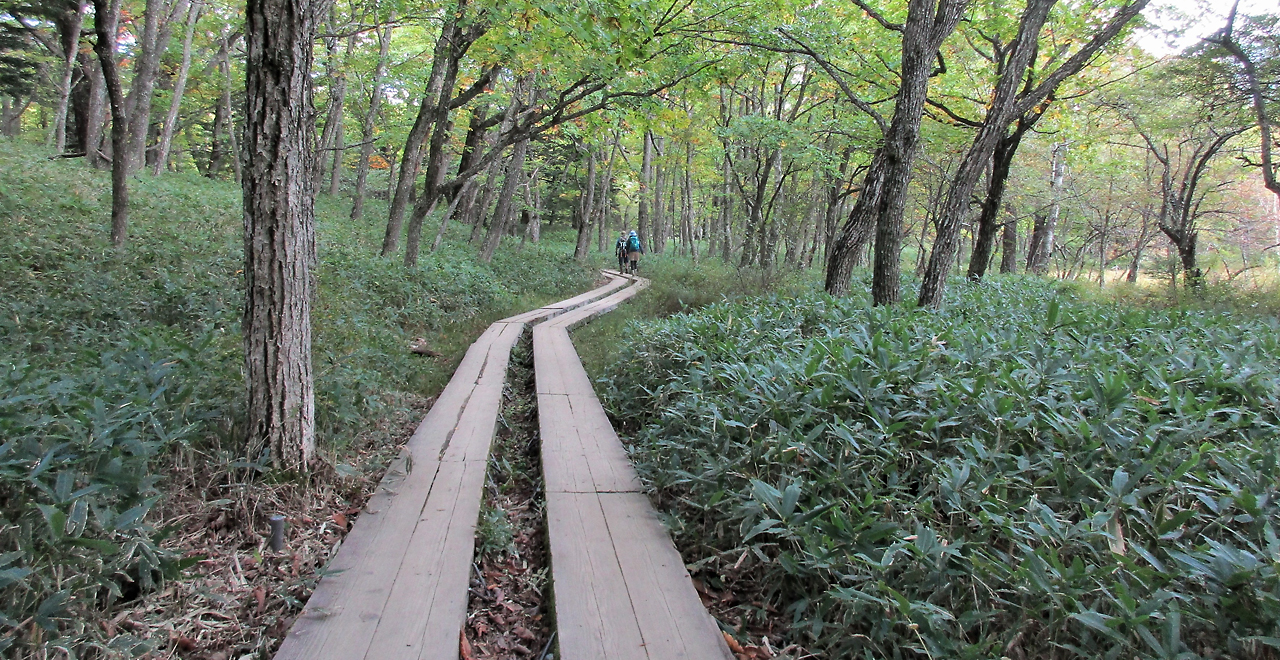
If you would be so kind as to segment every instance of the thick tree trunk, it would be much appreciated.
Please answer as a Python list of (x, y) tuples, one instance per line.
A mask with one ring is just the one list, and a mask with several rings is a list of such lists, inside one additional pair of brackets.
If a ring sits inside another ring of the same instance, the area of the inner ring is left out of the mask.
[(200, 17), (203, 7), (198, 3), (194, 3), (189, 7), (184, 36), (181, 62), (170, 105), (163, 124), (152, 171), (152, 176), (158, 176), (165, 167), (168, 161), (175, 129), (190, 70), (192, 43), (196, 24)]
[(369, 105), (362, 128), (362, 138), (352, 210), (350, 216), (353, 221), (361, 220), (366, 194), (366, 188), (369, 169), (369, 163), (374, 151), (374, 136), (376, 119), (379, 114), (382, 94), (382, 84), (386, 71), (391, 38), (391, 25), (386, 25), (379, 33), (379, 58), (375, 69)]
[(96, 41), (94, 48), (101, 66), (112, 112), (111, 141), (114, 156), (112, 160), (112, 217), (110, 238), (113, 246), (121, 249), (126, 241), (128, 220), (127, 155), (128, 128), (124, 113), (125, 99), (115, 58), (116, 32), (122, 1), (118, 0), (94, 0)]
[(304, 472), (315, 453), (315, 421), (310, 316), (314, 287), (315, 242), (313, 173), (314, 137), (311, 86), (312, 45), (316, 33), (313, 0), (248, 0), (246, 15), (246, 68), (247, 116), (245, 137), (247, 170), (244, 181), (246, 299), (243, 324), (248, 392), (248, 436), (251, 447), (269, 447), (276, 467)]

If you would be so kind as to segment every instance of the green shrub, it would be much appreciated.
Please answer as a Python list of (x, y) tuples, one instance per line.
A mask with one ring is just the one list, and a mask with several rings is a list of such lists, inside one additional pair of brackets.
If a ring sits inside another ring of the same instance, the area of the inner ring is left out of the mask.
[(1074, 288), (1034, 279), (997, 278), (980, 286), (953, 284), (945, 311), (873, 308), (862, 298), (836, 300), (822, 295), (728, 303), (629, 328), (630, 341), (603, 386), (608, 408), (631, 434), (638, 468), (672, 518), (678, 542), (710, 581), (756, 579), (767, 605), (789, 616), (796, 640), (838, 658), (1137, 657), (1274, 657), (1280, 642), (1280, 504), (1277, 500), (1280, 405), (1280, 325), (1273, 319), (1177, 309), (1157, 310), (1079, 300)]

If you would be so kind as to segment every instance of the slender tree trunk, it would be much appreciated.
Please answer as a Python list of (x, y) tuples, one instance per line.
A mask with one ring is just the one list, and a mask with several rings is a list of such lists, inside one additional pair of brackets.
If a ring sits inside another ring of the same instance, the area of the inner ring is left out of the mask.
[(1017, 246), (1017, 222), (1016, 218), (1011, 218), (1003, 224), (1001, 261), (1000, 266), (1000, 272), (1004, 274), (1016, 272)]
[[(337, 38), (326, 38), (326, 65), (328, 82), (328, 104), (324, 126), (319, 142), (313, 183), (316, 190), (321, 190), (325, 176), (329, 171), (326, 165), (336, 152), (333, 148), (338, 141), (337, 136), (343, 129), (343, 113), (345, 100), (346, 78), (342, 65), (337, 58)], [(337, 19), (331, 15), (330, 20), (331, 32)]]
[(382, 93), (382, 84), (386, 70), (391, 38), (391, 25), (386, 25), (379, 33), (379, 58), (375, 69), (369, 105), (362, 128), (362, 139), (352, 211), (350, 216), (353, 221), (361, 220), (365, 200), (369, 163), (374, 151), (374, 140), (375, 124), (380, 108)]
[(449, 224), (455, 213), (460, 203), (464, 198), (478, 182), (478, 177), (473, 177), (467, 181), (457, 195), (455, 195), (448, 208), (442, 218), (436, 235), (431, 246), (430, 251), (433, 253), (437, 251), (441, 245)]
[[(487, 169), (486, 176), (486, 181), (482, 191), (477, 194), (473, 194), (469, 204), (470, 219), (472, 226), (469, 242), (476, 245), (480, 245), (482, 240), (482, 231), (485, 225), (484, 221), (498, 193), (498, 179), (503, 173), (504, 160), (498, 159), (493, 161)], [(478, 206), (474, 203), (474, 198), (478, 196), (479, 200)]]
[(509, 227), (513, 196), (521, 178), (529, 140), (525, 138), (515, 143), (495, 212), (480, 253), (480, 260), (486, 263), (491, 261)]
[(155, 83), (159, 73), (162, 55), (167, 50), (175, 18), (187, 13), (190, 0), (147, 0), (141, 52), (137, 59), (126, 107), (129, 118), (129, 139), (126, 157), (129, 173), (135, 172), (145, 166), (147, 141), (150, 133), (151, 113)]
[[(975, 245), (968, 266), (967, 277), (973, 281), (979, 281), (983, 278), (990, 263), (994, 248), (996, 232), (1001, 228), (998, 217), (1010, 172), (1013, 159), (1022, 137), (1034, 124), (1040, 115), (1035, 115), (1032, 119), (1019, 121), (1017, 129), (1012, 133), (1002, 138), (996, 147), (992, 159), (992, 168), (988, 182), (988, 189), (981, 208)], [(1006, 222), (1005, 227), (1005, 241), (1012, 234)], [(1003, 265), (1010, 257), (1002, 255), (1002, 272), (1008, 272)]]
[(222, 52), (222, 58), (219, 64), (224, 83), (223, 88), (222, 103), (226, 111), (226, 135), (231, 157), (233, 171), (237, 184), (241, 184), (243, 180), (242, 160), (242, 153), (239, 148), (235, 125), (232, 98), (232, 82), (230, 64), (230, 44), (224, 41), (224, 48)]
[(606, 229), (608, 212), (610, 207), (610, 196), (613, 189), (613, 178), (616, 160), (619, 150), (620, 134), (615, 130), (613, 137), (613, 142), (610, 148), (610, 156), (603, 176), (596, 206), (597, 251), (603, 253), (606, 248)]
[(653, 175), (653, 137), (651, 131), (646, 130), (643, 136), (643, 148), (642, 163), (637, 195), (638, 203), (637, 233), (641, 240), (649, 240), (650, 234), (649, 194)]
[(597, 173), (596, 156), (594, 149), (588, 148), (587, 159), (587, 180), (585, 189), (580, 196), (577, 215), (578, 219), (578, 236), (575, 248), (574, 259), (580, 262), (585, 262), (588, 252), (595, 213), (595, 193)]
[(316, 30), (313, 0), (248, 0), (246, 15), (246, 155), (247, 171), (244, 180), (246, 302), (243, 323), (248, 391), (248, 436), (251, 447), (269, 447), (277, 469), (307, 471), (315, 449), (315, 419), (310, 316), (314, 287), (315, 244), (313, 172), (314, 144), (314, 112), (311, 93), (312, 46)]
[(118, 0), (94, 0), (96, 41), (94, 48), (101, 65), (112, 113), (111, 138), (113, 152), (112, 167), (112, 204), (111, 241), (116, 248), (122, 248), (126, 240), (128, 223), (127, 152), (128, 130), (124, 112), (125, 99), (115, 58), (116, 32), (122, 1)]
[[(465, 17), (468, 0), (457, 0), (456, 8), (446, 12), (446, 19), (434, 49), (432, 65), (422, 102), (402, 152), (400, 173), (395, 193), (391, 201), (381, 254), (385, 258), (398, 250), (399, 238), (424, 154), (422, 149), (433, 127), (440, 133), (447, 118), (448, 109), (459, 66), (458, 60), (466, 50), (466, 44), (461, 43), (463, 34), (458, 22)], [(434, 182), (429, 180), (427, 186), (434, 189)]]
[[(1023, 81), (1026, 69), (1035, 55), (1040, 31), (1055, 0), (1029, 0), (1020, 20), (1019, 29), (1010, 54), (995, 88), (987, 113), (970, 148), (953, 176), (945, 198), (937, 227), (937, 235), (921, 285), (917, 304), (922, 307), (937, 307), (941, 305), (947, 276), (956, 255), (961, 224), (968, 211), (970, 199), (983, 170), (993, 162), (993, 154), (1005, 135), (1009, 124), (1014, 118), (1018, 87)], [(990, 257), (990, 247), (994, 237), (994, 227), (989, 227), (980, 271), (984, 272)], [(1003, 181), (998, 182), (994, 171), (991, 184), (1003, 187)], [(1007, 178), (1007, 172), (1000, 179)]]
[(53, 141), (54, 149), (61, 154), (66, 148), (66, 128), (74, 75), (76, 67), (79, 43), (86, 6), (75, 0), (74, 10), (68, 9), (60, 17), (60, 32), (64, 58), (55, 110)]
[(183, 43), (182, 58), (170, 105), (162, 127), (155, 161), (152, 170), (152, 176), (158, 176), (168, 162), (173, 137), (190, 71), (192, 43), (196, 24), (200, 18), (203, 7), (201, 3), (197, 2), (189, 6)]
[(828, 293), (839, 296), (848, 293), (853, 266), (871, 228), (875, 228), (875, 250), (872, 294), (874, 305), (891, 305), (901, 301), (900, 259), (902, 235), (902, 218), (915, 155), (930, 73), (942, 42), (954, 29), (968, 4), (968, 0), (909, 0), (907, 19), (902, 29), (901, 85), (897, 94), (893, 117), (885, 133), (885, 141), (873, 157), (858, 199), (837, 238), (829, 259), (825, 287)]
[(1028, 255), (1027, 271), (1043, 275), (1048, 271), (1054, 245), (1054, 235), (1060, 214), (1061, 190), (1065, 173), (1065, 160), (1066, 142), (1053, 145), (1051, 168), (1051, 204), (1048, 217), (1043, 220), (1038, 216), (1032, 241), (1032, 247)]

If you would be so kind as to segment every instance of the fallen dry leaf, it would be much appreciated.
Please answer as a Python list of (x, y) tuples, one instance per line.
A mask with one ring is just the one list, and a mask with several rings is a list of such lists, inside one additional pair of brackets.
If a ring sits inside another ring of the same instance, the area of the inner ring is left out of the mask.
[(265, 612), (266, 598), (266, 593), (263, 586), (260, 585), (255, 587), (252, 594), (256, 602), (256, 615), (261, 615)]
[(460, 630), (460, 656), (461, 660), (475, 660), (473, 654), (471, 646), (466, 637), (465, 630)]
[(722, 631), (722, 634), (731, 651), (736, 654), (740, 654), (744, 653), (744, 650), (737, 640), (727, 633)]

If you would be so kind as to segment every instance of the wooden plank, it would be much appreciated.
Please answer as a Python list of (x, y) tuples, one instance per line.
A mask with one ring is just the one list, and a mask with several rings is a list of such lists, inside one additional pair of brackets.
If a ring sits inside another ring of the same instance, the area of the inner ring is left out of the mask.
[(429, 621), (437, 629), (452, 629), (452, 634), (446, 637), (456, 659), (458, 633), (465, 619), (467, 585), (474, 548), (474, 536), (486, 466), (482, 461), (441, 462), (440, 473), (428, 501), (415, 518), (417, 525), (406, 553), (393, 582), (382, 617), (378, 621), (368, 649), (363, 656), (351, 655), (345, 657), (372, 660), (419, 657), (425, 643), (438, 646), (442, 639), (425, 639)]
[(645, 495), (638, 493), (603, 493), (598, 496), (626, 586), (641, 632), (649, 658), (697, 658), (701, 660), (734, 660), (715, 621), (704, 608), (679, 555)]
[(583, 492), (591, 488), (590, 470), (573, 424), (572, 415), (567, 396), (556, 394), (539, 394), (538, 400), (540, 442), (543, 467), (544, 489), (548, 492)]
[(629, 283), (628, 279), (614, 275), (609, 275), (609, 281), (600, 287), (571, 298), (547, 305), (541, 308), (503, 319), (502, 322), (516, 322), (533, 323), (550, 318), (593, 301)]
[(578, 360), (567, 335), (563, 331), (544, 324), (536, 327), (534, 331), (534, 359), (536, 390), (538, 394), (567, 394), (567, 390), (565, 364), (572, 360)]
[(412, 470), (396, 489), (384, 488), (370, 502), (327, 569), (331, 572), (322, 579), (275, 656), (279, 660), (345, 660), (363, 657), (386, 602), (417, 525), (418, 516), (430, 492), (440, 463), (432, 461), (414, 464)]
[[(617, 561), (606, 523), (596, 495), (592, 493), (563, 493), (547, 492), (547, 522), (551, 553), (554, 600), (561, 660), (647, 660), (635, 613), (626, 594), (626, 584)], [(695, 658), (691, 656), (676, 655), (669, 658)]]
[(597, 398), (592, 394), (587, 396), (570, 395), (568, 399), (581, 447), (587, 459), (593, 488), (597, 492), (640, 492), (640, 483), (630, 459)]

